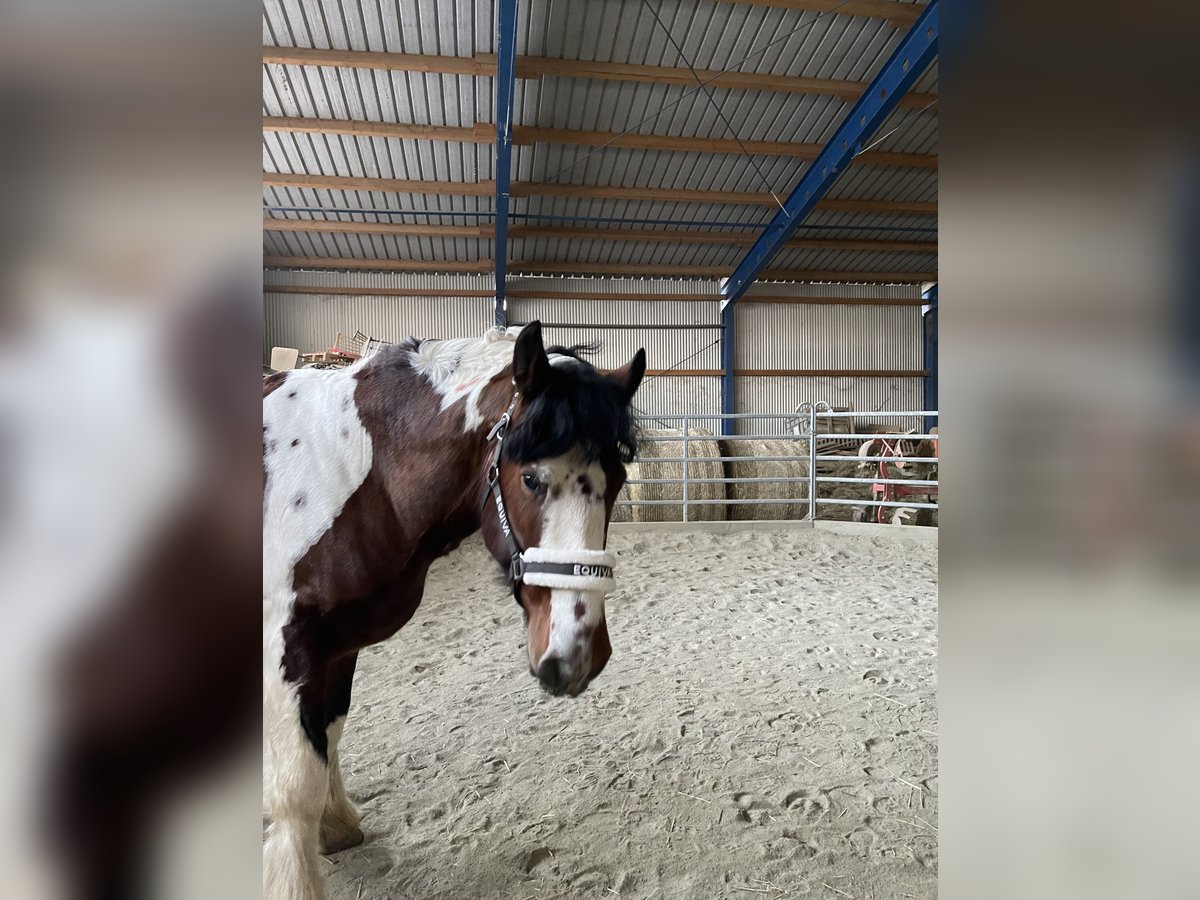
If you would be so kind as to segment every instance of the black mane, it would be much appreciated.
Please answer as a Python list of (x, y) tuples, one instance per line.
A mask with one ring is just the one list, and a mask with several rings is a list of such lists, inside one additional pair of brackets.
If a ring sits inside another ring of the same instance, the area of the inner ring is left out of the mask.
[(601, 346), (599, 342), (591, 342), (583, 344), (578, 344), (569, 346), (555, 345), (546, 348), (547, 356), (556, 355), (569, 357), (582, 362), (589, 362), (583, 357), (593, 355), (599, 352)]
[(632, 414), (624, 391), (581, 358), (580, 353), (592, 350), (587, 344), (571, 348), (551, 347), (546, 352), (574, 357), (579, 363), (551, 366), (545, 385), (533, 399), (527, 402), (521, 415), (503, 444), (506, 458), (521, 463), (563, 455), (575, 448), (580, 449), (588, 459), (610, 464), (631, 462), (636, 453), (637, 443)]

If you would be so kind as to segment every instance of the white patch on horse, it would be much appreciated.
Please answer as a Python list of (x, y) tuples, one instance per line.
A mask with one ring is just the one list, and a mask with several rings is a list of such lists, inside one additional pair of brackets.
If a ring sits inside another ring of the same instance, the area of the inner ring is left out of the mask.
[(326, 802), (329, 773), (301, 727), (296, 685), (285, 682), (282, 669), (284, 647), (283, 628), (291, 618), (295, 599), (293, 580), (295, 563), (325, 534), (370, 471), (373, 453), (370, 436), (362, 425), (354, 398), (356, 368), (337, 370), (294, 370), (263, 402), (265, 490), (263, 544), (263, 637), (264, 805), (273, 822), (264, 849), (264, 892), (269, 897), (323, 897), (317, 865), (317, 830)]
[(269, 674), (270, 665), (264, 667), (264, 708), (263, 805), (271, 820), (263, 849), (263, 897), (267, 900), (322, 900), (324, 893), (318, 859), (319, 828), (329, 789), (329, 777), (327, 765), (317, 754), (300, 724), (295, 686), (285, 683), (277, 663), (274, 672)]
[(277, 634), (290, 616), (293, 597), (291, 572), (295, 564), (330, 528), (346, 502), (366, 478), (372, 463), (372, 442), (359, 417), (354, 395), (357, 384), (353, 369), (335, 370), (304, 369), (290, 372), (284, 383), (263, 400), (265, 490), (263, 544), (264, 641), (278, 638), (276, 665), (282, 656), (282, 640)]
[[(548, 494), (544, 505), (542, 534), (538, 545), (543, 548), (569, 550), (603, 550), (605, 543), (605, 507), (602, 503), (607, 480), (599, 462), (585, 463), (574, 453), (542, 463)], [(595, 591), (551, 589), (551, 625), (548, 646), (538, 664), (549, 658), (573, 659), (585, 632), (598, 626), (604, 615), (604, 593)], [(583, 618), (576, 618), (576, 604), (582, 604), (585, 610)]]
[(426, 377), (441, 397), (441, 410), (445, 411), (460, 400), (464, 401), (464, 430), (469, 433), (482, 425), (483, 421), (479, 408), (479, 396), (492, 378), (512, 362), (516, 337), (520, 329), (512, 328), (507, 330), (493, 329), (480, 338), (447, 340), (426, 340), (409, 353), (409, 361), (414, 370)]

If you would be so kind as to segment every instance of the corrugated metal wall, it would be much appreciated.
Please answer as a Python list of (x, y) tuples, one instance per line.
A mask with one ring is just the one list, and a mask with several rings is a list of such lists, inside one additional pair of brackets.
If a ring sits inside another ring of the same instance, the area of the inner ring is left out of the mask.
[(598, 357), (598, 365), (613, 367), (627, 363), (639, 347), (646, 348), (648, 370), (663, 370), (681, 362), (680, 369), (718, 369), (720, 365), (719, 350), (720, 329), (718, 304), (713, 301), (693, 302), (577, 300), (563, 299), (512, 300), (509, 305), (509, 321), (522, 323), (537, 319), (542, 322), (548, 341), (566, 345), (599, 341), (604, 348)]
[(271, 346), (294, 347), (304, 352), (331, 347), (338, 331), (351, 337), (356, 330), (391, 341), (401, 340), (411, 335), (433, 338), (446, 338), (481, 334), (491, 325), (492, 309), (490, 302), (476, 298), (450, 298), (388, 297), (328, 295), (301, 295), (270, 293), (269, 287), (264, 294), (265, 332), (268, 338), (267, 354)]
[(877, 306), (762, 304), (738, 304), (736, 328), (737, 341), (736, 354), (738, 369), (919, 369), (921, 365), (921, 311), (917, 306)]
[(272, 285), (289, 285), (378, 288), (397, 287), (440, 290), (488, 290), (494, 281), (479, 275), (438, 275), (416, 274), (267, 271), (264, 285), (264, 359), (268, 359), (271, 346), (294, 347), (304, 352), (330, 347), (338, 331), (351, 336), (357, 329), (372, 336), (394, 341), (413, 335), (431, 338), (448, 338), (481, 333), (491, 326), (493, 315), (491, 298), (362, 296), (333, 294), (292, 294), (271, 292)]
[[(922, 368), (922, 322), (920, 306), (822, 305), (752, 303), (739, 303), (736, 315), (738, 369), (850, 369), (917, 370)], [(835, 407), (853, 406), (856, 410), (913, 410), (922, 408), (922, 378), (914, 377), (818, 376), (746, 376), (735, 379), (735, 406), (741, 412), (791, 412), (799, 403), (824, 401)], [(755, 296), (812, 297), (855, 299), (920, 299), (920, 287), (911, 285), (796, 285), (762, 283), (752, 289)], [(782, 421), (763, 421), (754, 423), (755, 432), (780, 432), (786, 427)]]
[[(719, 296), (714, 282), (622, 279), (516, 278), (510, 290), (556, 294), (547, 298), (509, 300), (508, 313), (511, 322), (543, 321), (548, 342), (566, 345), (599, 341), (603, 346), (595, 361), (603, 367), (623, 366), (640, 346), (646, 348), (649, 370), (719, 370)], [(481, 333), (492, 325), (491, 297), (403, 297), (276, 293), (270, 285), (489, 291), (492, 276), (271, 271), (266, 274), (264, 360), (273, 346), (290, 346), (306, 351), (329, 346), (337, 332), (349, 335), (357, 330), (392, 341), (412, 335), (440, 339)], [(921, 369), (922, 336), (920, 307), (747, 303), (739, 304), (737, 315), (737, 360), (740, 369)], [(817, 401), (864, 410), (920, 409), (922, 381), (917, 377), (743, 377), (736, 379), (736, 407), (741, 412), (791, 412), (800, 402)], [(719, 376), (649, 376), (637, 398), (637, 409), (650, 414), (717, 413), (721, 405)], [(754, 288), (757, 295), (916, 299), (920, 290), (914, 286), (761, 285)], [(571, 296), (577, 294), (711, 294), (712, 301), (597, 300)], [(755, 423), (755, 431), (779, 431), (784, 424)]]
[[(747, 377), (736, 379), (736, 408), (743, 412), (791, 412), (799, 403), (824, 401), (835, 407), (849, 407), (864, 411), (888, 410), (899, 411), (922, 409), (922, 378), (832, 377), (818, 377)], [(778, 433), (785, 430), (783, 420), (754, 422), (755, 433)], [(866, 415), (855, 418), (862, 422), (876, 421), (897, 424), (893, 421)], [(742, 427), (741, 432), (748, 433), (750, 429)], [(905, 427), (917, 423), (909, 422)]]

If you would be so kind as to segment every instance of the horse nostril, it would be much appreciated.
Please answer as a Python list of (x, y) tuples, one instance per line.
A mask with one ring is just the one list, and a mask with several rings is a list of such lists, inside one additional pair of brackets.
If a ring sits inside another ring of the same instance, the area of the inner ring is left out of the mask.
[(557, 658), (550, 658), (543, 661), (539, 667), (536, 674), (543, 688), (553, 695), (558, 696), (566, 693), (570, 681), (569, 672), (563, 661)]

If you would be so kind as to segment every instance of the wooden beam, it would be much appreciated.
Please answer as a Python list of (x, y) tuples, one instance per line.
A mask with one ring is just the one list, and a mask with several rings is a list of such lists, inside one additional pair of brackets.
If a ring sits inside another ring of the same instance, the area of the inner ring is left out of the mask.
[[(726, 244), (746, 247), (753, 243), (757, 233), (717, 231), (706, 231), (563, 227), (555, 226), (513, 226), (509, 233), (513, 240), (541, 238), (568, 240), (595, 240), (690, 244)], [(494, 237), (494, 225), (426, 225), (386, 222), (366, 222), (310, 219), (287, 219), (264, 217), (263, 231), (278, 232), (368, 234), (399, 236), (437, 236), (468, 239), (490, 239)], [(938, 242), (855, 239), (799, 238), (787, 242), (790, 249), (811, 249), (890, 252), (937, 252)]]
[[(581, 146), (610, 146), (642, 149), (739, 154), (744, 151), (761, 155), (787, 157), (810, 161), (816, 158), (823, 148), (821, 144), (780, 141), (739, 141), (729, 138), (712, 138), (654, 135), (524, 126), (514, 126), (513, 141), (520, 146), (541, 143)], [(263, 116), (264, 131), (331, 134), (483, 144), (494, 144), (495, 136), (490, 126), (443, 126), (349, 120)], [(937, 155), (878, 151), (866, 151), (854, 158), (865, 164), (934, 169), (939, 165)]]
[(478, 54), (473, 57), (464, 57), (398, 53), (263, 46), (263, 63), (268, 64), (301, 65), (328, 67), (339, 67), (461, 75), (495, 77), (496, 59), (495, 54)]
[[(495, 292), (490, 289), (467, 289), (333, 286), (303, 285), (264, 285), (264, 293), (365, 296), (491, 298)], [(508, 299), (519, 300), (551, 299), (596, 302), (712, 302), (721, 299), (718, 293), (685, 293), (681, 294), (574, 292), (508, 289)], [(738, 303), (821, 305), (921, 306), (926, 302), (922, 299), (807, 297), (779, 297), (746, 295)]]
[[(662, 277), (725, 278), (730, 271), (728, 266), (690, 266), (644, 265), (631, 263), (533, 262), (514, 261), (509, 264), (509, 272), (579, 275), (589, 274), (606, 275), (625, 274)], [(937, 280), (936, 273), (930, 272), (906, 273), (885, 273), (858, 271), (802, 270), (773, 269), (763, 274), (763, 280), (865, 283), (920, 283)]]
[[(678, 229), (644, 229), (538, 226), (516, 226), (510, 231), (514, 239), (546, 238), (572, 240), (599, 240), (653, 243), (752, 245), (759, 232), (693, 231)], [(914, 241), (816, 238), (798, 238), (789, 241), (786, 246), (791, 249), (853, 250), (891, 252), (937, 252), (937, 241)]]
[[(631, 187), (513, 182), (511, 190), (512, 197), (561, 196), (585, 199), (702, 203), (777, 207), (775, 199), (766, 192), (732, 192)], [(449, 182), (262, 172), (263, 184), (269, 186), (303, 188), (318, 190), (368, 191), (449, 196), (491, 196), (495, 189), (494, 182)], [(817, 204), (818, 210), (863, 213), (937, 214), (937, 202), (839, 199), (826, 199)]]
[(714, 293), (706, 294), (685, 293), (671, 294), (636, 293), (572, 292), (568, 293), (557, 291), (533, 290), (524, 290), (517, 288), (510, 288), (506, 293), (509, 299), (535, 300), (540, 299), (629, 302), (645, 301), (662, 302), (709, 302), (719, 300), (719, 294)]
[[(864, 369), (735, 369), (735, 374), (739, 377), (901, 377), (923, 378), (928, 376), (927, 370), (886, 370)], [(647, 369), (646, 376), (719, 377), (723, 375), (723, 369), (687, 369), (653, 370)]]
[[(517, 61), (518, 76), (527, 78), (558, 77), (672, 85), (688, 88), (697, 86), (696, 78), (688, 68), (533, 57), (524, 57)], [(710, 69), (696, 69), (695, 74), (708, 86), (716, 88), (833, 96), (852, 102), (857, 99), (868, 84), (859, 81), (812, 78)], [(900, 106), (924, 108), (937, 99), (935, 94), (911, 93), (900, 101)]]
[(923, 8), (919, 5), (899, 3), (892, 0), (852, 0), (842, 3), (837, 0), (715, 0), (719, 3), (773, 8), (805, 12), (834, 13), (841, 15), (885, 19), (897, 25), (911, 24), (919, 15)]
[(494, 181), (466, 182), (422, 181), (384, 178), (373, 178), (263, 172), (262, 181), (267, 186), (304, 188), (316, 190), (370, 191), (453, 196), (491, 196), (495, 191)]
[[(891, 370), (857, 369), (735, 369), (735, 374), (739, 377), (901, 377), (923, 378), (928, 376), (927, 370)], [(723, 373), (723, 369), (693, 369), (651, 370), (647, 369), (646, 376), (672, 375), (677, 376), (706, 377), (720, 377)]]
[(399, 236), (435, 236), (473, 239), (490, 238), (493, 230), (491, 226), (421, 225), (385, 222), (362, 222), (304, 219), (286, 219), (263, 217), (263, 231), (278, 232), (338, 233), (355, 234), (373, 234)]
[(919, 307), (924, 305), (926, 301), (920, 298), (912, 299), (884, 298), (839, 298), (817, 297), (786, 297), (762, 295), (758, 296), (747, 294), (738, 301), (739, 305), (746, 303), (798, 305), (860, 305), (883, 306), (912, 306)]
[[(414, 54), (263, 46), (263, 63), (323, 67), (341, 67), (454, 75), (495, 77), (496, 54), (477, 54), (473, 57), (437, 56)], [(548, 77), (572, 78), (696, 87), (696, 77), (685, 67), (660, 66), (540, 57), (520, 57), (516, 62), (517, 78), (532, 80)], [(866, 82), (706, 69), (696, 69), (696, 75), (709, 86), (726, 89), (835, 96), (849, 102), (856, 100), (867, 86)], [(937, 95), (911, 92), (899, 102), (902, 107), (924, 108), (932, 103)]]
[(393, 297), (473, 298), (490, 298), (494, 296), (494, 290), (465, 289), (369, 287), (323, 286), (311, 285), (263, 285), (263, 293), (317, 295), (376, 296)]
[(417, 125), (413, 124), (348, 120), (263, 116), (263, 131), (335, 134), (358, 136), (487, 144), (494, 143), (495, 136), (492, 129), (486, 125), (464, 126)]
[(820, 377), (824, 376), (841, 377), (925, 377), (929, 374), (927, 370), (886, 370), (864, 369), (737, 369), (734, 374), (744, 377)]
[[(614, 294), (601, 292), (573, 292), (511, 289), (506, 293), (510, 299), (543, 299), (628, 302), (708, 302), (720, 300), (720, 295), (715, 293), (685, 293), (675, 294), (629, 293)], [(923, 306), (926, 301), (922, 299), (821, 297), (785, 297), (762, 295), (746, 295), (738, 302), (750, 303), (808, 305), (867, 305), (890, 306)]]
[[(785, 141), (740, 141), (730, 138), (668, 136), (524, 126), (516, 126), (514, 130), (514, 142), (523, 145), (542, 143), (583, 146), (610, 146), (641, 149), (738, 154), (745, 152), (759, 155), (787, 157), (810, 161), (816, 158), (824, 147), (820, 144)], [(876, 151), (865, 151), (854, 158), (866, 164), (937, 169), (937, 155)]]
[[(710, 294), (614, 294), (583, 292), (511, 291), (507, 292), (510, 298), (527, 299), (541, 299), (578, 300), (606, 302), (610, 301), (623, 302), (635, 301), (648, 302), (708, 302), (721, 299)], [(890, 306), (922, 306), (926, 302), (920, 299), (866, 298), (763, 297), (744, 296), (740, 302), (749, 303), (805, 305)]]
[[(264, 256), (264, 266), (268, 268), (331, 269), (387, 271), (480, 272), (490, 272), (494, 269), (491, 259), (471, 262), (342, 258), (332, 257), (286, 257)], [(723, 266), (653, 266), (619, 263), (542, 262), (514, 261), (509, 264), (509, 272), (535, 274), (596, 274), (605, 275), (628, 274), (642, 276), (713, 278), (727, 277), (728, 268)], [(765, 271), (763, 280), (862, 283), (921, 283), (937, 280), (937, 272), (881, 272), (777, 269)]]
[[(769, 192), (734, 192), (662, 188), (578, 185), (570, 184), (541, 184), (525, 182), (512, 185), (513, 196), (554, 196), (587, 199), (615, 199), (637, 201), (754, 205), (777, 208), (779, 204)], [(836, 200), (828, 199), (818, 204), (817, 209), (832, 211), (890, 213), (937, 214), (937, 202), (870, 200)]]
[(265, 268), (314, 269), (334, 269), (380, 271), (443, 272), (489, 273), (494, 269), (492, 260), (468, 261), (444, 261), (339, 258), (333, 257), (289, 257), (267, 256), (263, 258)]

